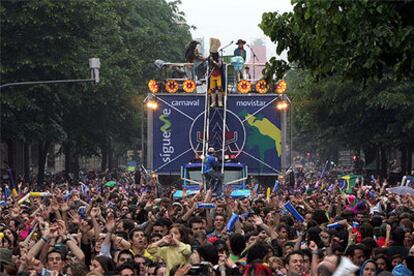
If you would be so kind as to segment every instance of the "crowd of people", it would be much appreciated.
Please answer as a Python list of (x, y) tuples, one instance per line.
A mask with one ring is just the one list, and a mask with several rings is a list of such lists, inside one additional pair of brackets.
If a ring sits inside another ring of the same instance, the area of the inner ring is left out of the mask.
[[(408, 276), (414, 273), (414, 196), (390, 193), (386, 182), (371, 179), (360, 182), (348, 191), (344, 191), (338, 183), (320, 184), (328, 179), (296, 178), (297, 189), (288, 189), (282, 180), (278, 188), (270, 192), (264, 183), (251, 183), (252, 192), (249, 197), (231, 198), (231, 187), (225, 187), (221, 195), (213, 195), (211, 190), (202, 190), (194, 195), (183, 191), (183, 198), (173, 198), (174, 189), (157, 185), (155, 180), (124, 173), (114, 178), (108, 175), (84, 177), (81, 181), (61, 181), (51, 182), (40, 191), (22, 181), (17, 183), (15, 193), (4, 192), (11, 187), (9, 182), (2, 182), (0, 204), (0, 275), (119, 275), (123, 276), (138, 275), (319, 275), (389, 275)], [(287, 206), (293, 207), (304, 220), (293, 214)]]

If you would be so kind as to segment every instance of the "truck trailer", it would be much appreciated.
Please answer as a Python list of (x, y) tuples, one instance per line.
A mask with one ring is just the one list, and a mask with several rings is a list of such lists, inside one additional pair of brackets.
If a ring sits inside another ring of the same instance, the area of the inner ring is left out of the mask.
[[(174, 72), (184, 72), (185, 68), (193, 65), (185, 63), (163, 63), (161, 78), (148, 81), (149, 92), (145, 101), (148, 108), (147, 135), (147, 169), (159, 175), (180, 175), (182, 182), (188, 193), (197, 192), (201, 186), (205, 184), (202, 174), (202, 161), (209, 147), (215, 148), (221, 163), (221, 171), (224, 177), (223, 185), (232, 185), (232, 196), (237, 197), (248, 195), (250, 190), (246, 189), (246, 181), (250, 175), (261, 176), (277, 176), (281, 173), (282, 147), (281, 111), (277, 110), (276, 103), (284, 100), (283, 94), (275, 92), (287, 84), (279, 82), (275, 85), (268, 85), (264, 79), (243, 79), (237, 82), (234, 77), (234, 70), (230, 64), (225, 64), (225, 74), (223, 107), (210, 108), (210, 98), (207, 90), (208, 72), (204, 78), (194, 80), (188, 78), (183, 74), (178, 76)], [(181, 191), (177, 191), (175, 197), (181, 197)]]

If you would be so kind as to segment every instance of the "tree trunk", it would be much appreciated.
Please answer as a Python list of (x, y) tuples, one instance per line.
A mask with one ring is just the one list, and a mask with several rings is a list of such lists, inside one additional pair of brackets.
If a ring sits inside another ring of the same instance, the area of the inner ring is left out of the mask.
[(74, 179), (79, 179), (80, 166), (79, 165), (79, 155), (77, 154), (76, 153), (73, 157), (73, 169)]
[(106, 148), (102, 148), (101, 150), (102, 154), (101, 167), (101, 171), (105, 171), (107, 167), (107, 152)]
[(369, 163), (370, 164), (376, 160), (377, 154), (377, 147), (368, 144), (364, 144), (362, 148), (365, 156), (365, 165), (366, 167)]
[(69, 174), (70, 173), (72, 169), (71, 162), (71, 147), (68, 142), (66, 145), (64, 145), (65, 164), (65, 175), (67, 179), (70, 179)]
[(6, 143), (7, 143), (7, 152), (8, 160), (7, 164), (10, 168), (14, 169), (14, 141), (10, 139), (8, 139)]
[(380, 155), (381, 157), (380, 151), (380, 147), (378, 147), (380, 146), (376, 147), (376, 174), (377, 176), (380, 175)]
[(109, 145), (108, 152), (108, 169), (111, 170), (113, 169), (114, 158), (113, 154), (112, 145)]
[(107, 165), (107, 169), (112, 170), (113, 166), (113, 156), (114, 152), (113, 151), (112, 139), (110, 136), (107, 140), (105, 151), (106, 151)]
[(413, 148), (410, 146), (408, 146), (407, 151), (407, 174), (412, 174), (413, 167), (412, 164), (412, 156)]
[(24, 178), (27, 183), (30, 179), (30, 160), (31, 162), (30, 153), (30, 142), (26, 140), (24, 143)]
[(39, 142), (38, 149), (39, 149), (38, 164), (38, 187), (43, 188), (44, 188), (44, 174), (46, 162), (47, 154), (48, 151), (51, 143), (49, 142), (51, 141), (41, 141), (43, 142)]
[(388, 177), (387, 173), (388, 169), (387, 156), (387, 151), (385, 147), (381, 147), (380, 149), (381, 161), (381, 176), (384, 177)]
[(407, 173), (407, 160), (408, 154), (406, 146), (401, 146), (400, 149), (401, 156), (400, 160), (401, 166), (401, 174), (406, 175)]

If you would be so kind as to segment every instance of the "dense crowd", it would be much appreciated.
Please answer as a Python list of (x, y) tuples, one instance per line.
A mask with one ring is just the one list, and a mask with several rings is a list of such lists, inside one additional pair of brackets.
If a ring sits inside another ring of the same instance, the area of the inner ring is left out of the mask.
[[(360, 182), (348, 191), (343, 191), (338, 183), (324, 184), (325, 179), (297, 178), (297, 189), (287, 189), (282, 180), (280, 187), (270, 192), (262, 182), (257, 190), (253, 188), (251, 196), (235, 199), (230, 196), (231, 190), (225, 187), (222, 196), (213, 195), (211, 190), (204, 190), (192, 195), (184, 191), (183, 198), (173, 198), (174, 189), (163, 189), (154, 180), (125, 173), (114, 178), (107, 175), (85, 177), (79, 181), (55, 181), (43, 189), (47, 194), (39, 194), (24, 182), (18, 182), (15, 193), (10, 193), (10, 185), (7, 181), (1, 184), (0, 213), (0, 275), (65, 275), (69, 276), (94, 275), (239, 275), (388, 275), (409, 276), (414, 272), (414, 249), (413, 242), (414, 220), (414, 196), (390, 194), (387, 183), (371, 179)], [(286, 206), (290, 206), (297, 210), (304, 221), (293, 215)]]

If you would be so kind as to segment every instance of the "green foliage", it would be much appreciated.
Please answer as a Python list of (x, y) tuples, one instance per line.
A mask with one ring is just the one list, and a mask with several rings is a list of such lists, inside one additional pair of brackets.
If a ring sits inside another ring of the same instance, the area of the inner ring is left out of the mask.
[(292, 99), (294, 114), (294, 142), (296, 149), (306, 151), (316, 149), (327, 152), (336, 147), (345, 147), (353, 149), (364, 149), (372, 153), (379, 149), (394, 148), (408, 149), (414, 147), (414, 85), (412, 81), (414, 76), (414, 1), (370, 1), (366, 0), (354, 1), (341, 0), (331, 1), (292, 0), (293, 12), (285, 13), (269, 12), (263, 14), (260, 26), (276, 45), (276, 54), (287, 53), (288, 62), (272, 58), (265, 68), (267, 79), (286, 77), (288, 84), (288, 92)]
[(89, 57), (98, 57), (101, 61), (101, 83), (95, 86), (88, 83), (82, 84), (10, 87), (1, 90), (1, 139), (20, 139), (35, 141), (49, 141), (59, 143), (71, 148), (71, 152), (76, 156), (97, 154), (112, 144), (118, 143), (132, 147), (139, 142), (140, 122), (143, 116), (142, 102), (146, 92), (146, 81), (156, 73), (152, 62), (158, 58), (173, 61), (181, 61), (186, 43), (191, 39), (189, 28), (177, 6), (178, 2), (167, 2), (163, 0), (129, 0), (119, 1), (109, 0), (99, 1), (95, 0), (69, 1), (40, 0), (42, 1), (1, 1), (0, 9), (1, 21), (1, 77), (2, 83), (25, 81), (66, 79), (83, 79), (89, 76), (87, 63)]
[[(287, 51), (288, 61), (310, 71), (317, 79), (326, 77), (334, 74), (344, 79), (361, 80), (373, 80), (388, 79), (399, 80), (404, 79), (409, 80), (414, 77), (414, 1), (349, 1), (345, 0), (329, 1), (296, 0), (291, 2), (294, 6), (293, 12), (280, 14), (276, 12), (264, 13), (260, 26), (263, 30), (277, 45), (277, 54)], [(273, 59), (265, 69), (268, 76), (275, 74), (279, 78), (287, 71), (288, 67), (280, 61)]]
[(413, 82), (371, 81), (364, 86), (352, 81), (342, 81), (337, 77), (326, 78), (316, 83), (309, 73), (301, 70), (292, 70), (287, 74), (286, 79), (289, 85), (289, 93), (292, 98), (294, 113), (294, 142), (297, 150), (306, 151), (316, 148), (323, 150), (333, 146), (359, 149), (374, 146), (393, 147), (414, 146), (414, 104)]

